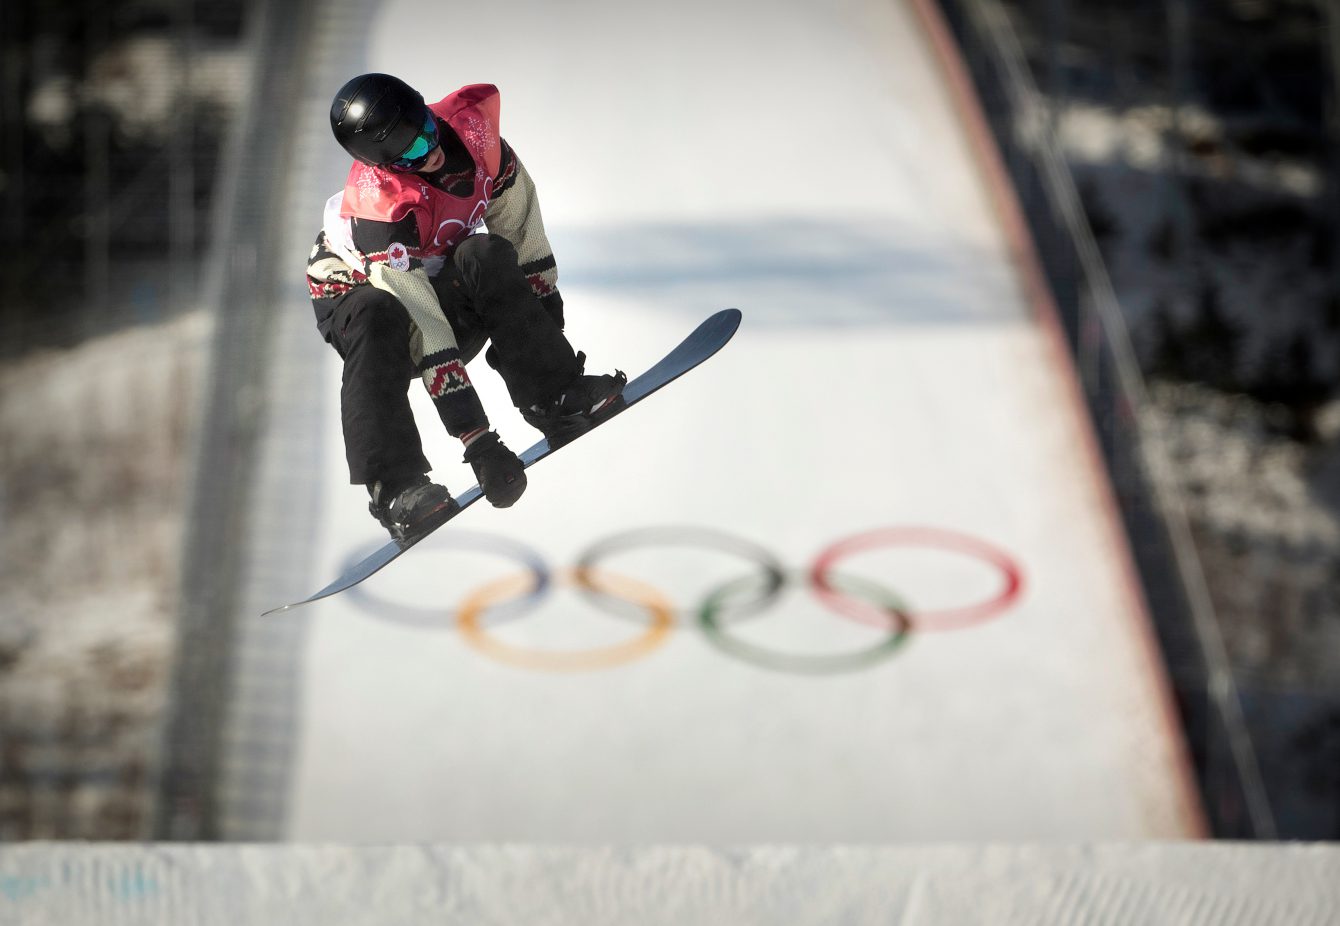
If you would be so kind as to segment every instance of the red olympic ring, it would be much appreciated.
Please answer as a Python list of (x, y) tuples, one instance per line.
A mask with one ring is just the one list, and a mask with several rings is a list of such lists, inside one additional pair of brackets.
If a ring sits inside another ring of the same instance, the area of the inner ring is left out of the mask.
[(854, 599), (835, 588), (830, 580), (830, 571), (839, 560), (867, 550), (893, 546), (919, 546), (936, 548), (980, 559), (999, 570), (1004, 579), (1001, 589), (989, 599), (969, 605), (925, 611), (913, 608), (909, 616), (913, 631), (953, 630), (975, 625), (1000, 614), (1019, 598), (1023, 586), (1022, 569), (1010, 555), (983, 541), (949, 530), (924, 527), (904, 527), (879, 529), (852, 536), (832, 544), (817, 555), (809, 576), (817, 595), (837, 612), (863, 623), (884, 628), (890, 626), (887, 610)]

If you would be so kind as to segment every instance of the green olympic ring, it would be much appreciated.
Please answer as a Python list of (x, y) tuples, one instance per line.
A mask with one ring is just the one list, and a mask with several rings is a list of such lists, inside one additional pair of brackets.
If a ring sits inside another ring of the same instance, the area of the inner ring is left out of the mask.
[[(849, 576), (830, 574), (830, 580), (845, 593), (862, 595), (878, 606), (888, 619), (888, 634), (873, 646), (855, 652), (818, 655), (782, 652), (745, 641), (728, 631), (729, 623), (718, 618), (730, 597), (759, 584), (758, 576), (749, 576), (729, 582), (708, 593), (699, 610), (699, 622), (709, 642), (722, 652), (748, 663), (767, 669), (797, 674), (822, 675), (861, 670), (880, 664), (895, 655), (909, 638), (911, 624), (905, 602), (875, 583)], [(808, 578), (804, 570), (786, 573), (787, 584), (794, 584), (795, 578)]]

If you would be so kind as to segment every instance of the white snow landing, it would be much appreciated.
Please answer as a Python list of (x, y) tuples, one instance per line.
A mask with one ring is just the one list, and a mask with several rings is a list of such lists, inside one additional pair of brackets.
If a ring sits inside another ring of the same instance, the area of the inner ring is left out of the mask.
[[(745, 321), (734, 342), (701, 369), (530, 471), (529, 493), (509, 511), (478, 505), (357, 591), (271, 621), (305, 621), (288, 651), (248, 648), (239, 662), (225, 810), (228, 833), (311, 841), (587, 844), (1118, 840), (1201, 836), (1202, 823), (1150, 632), (1067, 368), (1025, 297), (974, 152), (913, 6), (895, 2), (684, 2), (518, 2), (470, 23), (402, 1), (381, 6), (362, 62), (346, 62), (323, 97), (359, 68), (397, 73), (434, 99), (467, 82), (495, 82), (502, 91), (502, 131), (536, 179), (566, 301), (569, 337), (595, 370), (642, 371), (717, 308), (739, 306)], [(323, 422), (308, 480), (319, 495), (317, 524), (267, 521), (266, 551), (292, 551), (294, 566), (271, 559), (265, 608), (314, 592), (384, 535), (367, 514), (364, 489), (348, 485), (338, 420), (339, 358), (317, 341), (306, 300), (294, 289), (279, 355), (320, 352), (320, 375), (271, 424), (275, 447), (299, 418)], [(611, 554), (598, 567), (634, 581), (643, 613), (606, 614), (561, 581), (584, 549), (625, 532), (666, 524), (730, 534), (766, 548), (794, 580), (774, 605), (727, 628), (733, 639), (784, 657), (770, 669), (713, 644), (696, 619), (703, 601), (758, 571), (745, 560), (705, 546), (669, 545)], [(825, 547), (873, 531), (872, 544), (835, 563), (846, 608), (871, 617), (864, 600), (901, 601), (915, 628), (895, 649), (887, 629), (857, 622), (810, 594), (806, 576)], [(555, 575), (555, 588), (524, 614), (483, 609), (480, 637), (459, 628), (460, 607), (528, 568), (502, 546), (531, 548)], [(295, 280), (320, 219), (319, 200), (341, 184), (347, 162), (316, 129), (305, 139), (321, 171), (291, 248)], [(410, 386), (436, 477), (459, 492), (475, 481), (417, 385)], [(481, 357), (470, 370), (501, 435), (518, 452), (534, 440)], [(1020, 593), (972, 626), (937, 630), (935, 614), (1002, 596), (1016, 569)], [(821, 675), (797, 672), (811, 656), (855, 653), (884, 645), (887, 659)], [(440, 55), (404, 52), (406, 22), (453, 36)], [(625, 644), (611, 664), (570, 671), (574, 652)], [(265, 700), (267, 678), (298, 680), (292, 705)], [(290, 717), (265, 751), (265, 710)], [(254, 771), (267, 762), (276, 794), (258, 799)], [(669, 617), (646, 602), (659, 596), (674, 607)]]

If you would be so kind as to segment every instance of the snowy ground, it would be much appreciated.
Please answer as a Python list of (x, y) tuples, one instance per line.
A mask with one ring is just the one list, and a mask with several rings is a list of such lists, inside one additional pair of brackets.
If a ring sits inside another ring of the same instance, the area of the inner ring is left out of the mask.
[(209, 324), (198, 312), (168, 324), (131, 330), (101, 338), (74, 349), (40, 353), (0, 368), (0, 659), (0, 840), (38, 838), (139, 838), (147, 835), (159, 724), (170, 677), (179, 547), (186, 502), (188, 450)]
[[(314, 338), (303, 302), (284, 302), (281, 353), (304, 372), (273, 420), (258, 485), (256, 555), (246, 593), (224, 793), (225, 831), (234, 838), (393, 840), (683, 841), (1135, 838), (1197, 834), (1198, 816), (1143, 614), (1126, 581), (1124, 552), (1089, 461), (1068, 375), (1031, 319), (955, 116), (909, 7), (891, 3), (694, 5), (659, 10), (592, 1), (575, 15), (538, 4), (520, 13), (546, 43), (461, 50), (450, 62), (404, 62), (389, 30), (373, 29), (367, 62), (431, 89), (490, 79), (504, 86), (504, 132), (536, 178), (559, 259), (572, 336), (597, 368), (642, 369), (712, 309), (738, 304), (747, 318), (738, 340), (701, 370), (537, 469), (527, 498), (506, 513), (474, 508), (457, 527), (563, 568), (587, 545), (624, 530), (683, 523), (749, 538), (799, 569), (829, 542), (875, 528), (923, 525), (988, 542), (1024, 570), (1027, 592), (994, 620), (961, 632), (919, 634), (889, 662), (818, 678), (761, 667), (715, 645), (691, 619), (723, 557), (623, 556), (617, 565), (676, 602), (672, 632), (607, 618), (561, 587), (530, 618), (476, 633), (459, 609), (516, 564), (463, 551), (446, 531), (361, 590), (278, 621), (255, 613), (314, 590), (378, 535), (342, 471), (337, 415), (338, 360)], [(881, 582), (930, 610), (996, 594), (1009, 584), (996, 566), (941, 550), (889, 549), (852, 558), (853, 582)], [(880, 631), (838, 618), (798, 592), (740, 636), (795, 656), (879, 645)], [(573, 649), (633, 640), (636, 661), (579, 674), (546, 671)], [(495, 378), (483, 369), (475, 377), (504, 437), (522, 447), (529, 433), (506, 409)], [(470, 483), (458, 452), (426, 426), (437, 474), (454, 488)], [(316, 497), (317, 526), (304, 530), (271, 515), (299, 489)], [(308, 163), (337, 185), (343, 173), (323, 138)], [(291, 244), (296, 262), (310, 245), (310, 225)], [(297, 446), (292, 435), (316, 421), (321, 430)], [(303, 483), (281, 481), (301, 459)]]
[(1277, 434), (1270, 424), (1271, 410), (1249, 400), (1193, 385), (1158, 384), (1153, 391), (1154, 402), (1147, 412), (1147, 424), (1158, 431), (1171, 452), (1180, 489), (1189, 501), (1197, 529), (1197, 542), (1213, 581), (1214, 594), (1235, 666), (1245, 679), (1280, 689), (1321, 692), (1335, 689), (1335, 654), (1340, 651), (1340, 603), (1334, 578), (1340, 571), (1340, 517), (1326, 491), (1340, 477), (1340, 458), (1332, 432), (1340, 423), (1340, 404), (1321, 418), (1326, 437), (1323, 446), (1310, 448)]
[(1040, 923), (1139, 924), (1143, 926), (1329, 926), (1340, 903), (1340, 846), (1273, 846), (1202, 842), (1097, 846), (658, 846), (546, 847), (524, 846), (319, 846), (265, 845), (75, 846), (45, 843), (0, 849), (6, 877), (0, 897), (0, 920), (34, 926), (101, 926), (106, 923), (171, 923), (175, 926), (232, 926), (236, 923), (282, 923), (286, 926), (401, 926), (444, 920), (482, 926), (570, 926), (720, 924), (732, 926), (886, 926), (893, 923), (927, 926), (1035, 926)]
[[(1338, 340), (1324, 329), (1326, 315), (1321, 310), (1334, 283), (1326, 269), (1309, 263), (1304, 230), (1280, 239), (1265, 237), (1219, 254), (1203, 243), (1200, 264), (1225, 321), (1240, 328), (1236, 349), (1222, 351), (1219, 364), (1237, 369), (1238, 391), (1221, 384), (1158, 382), (1151, 392), (1148, 426), (1157, 429), (1171, 450), (1179, 490), (1185, 493), (1211, 577), (1211, 586), (1237, 666), (1246, 676), (1313, 690), (1334, 689), (1334, 638), (1340, 629), (1333, 579), (1340, 559), (1340, 400), (1319, 401), (1310, 415), (1246, 394), (1269, 365), (1281, 363), (1282, 345), (1302, 331), (1323, 381), (1333, 381)], [(1160, 357), (1158, 311), (1185, 328), (1195, 321), (1197, 299), (1183, 267), (1151, 258), (1150, 242), (1168, 220), (1158, 167), (1165, 159), (1166, 112), (1123, 113), (1077, 104), (1065, 113), (1061, 137), (1077, 175), (1089, 183), (1089, 202), (1109, 225), (1103, 246), (1121, 303), (1155, 373), (1169, 373)], [(1247, 209), (1259, 201), (1306, 201), (1324, 191), (1316, 165), (1253, 163), (1226, 167), (1222, 158), (1188, 161), (1195, 174), (1229, 184), (1223, 200)], [(1222, 131), (1210, 114), (1198, 113), (1199, 133), (1210, 138)], [(1186, 329), (1187, 353), (1195, 351), (1195, 333)], [(1179, 379), (1201, 370), (1173, 370)]]

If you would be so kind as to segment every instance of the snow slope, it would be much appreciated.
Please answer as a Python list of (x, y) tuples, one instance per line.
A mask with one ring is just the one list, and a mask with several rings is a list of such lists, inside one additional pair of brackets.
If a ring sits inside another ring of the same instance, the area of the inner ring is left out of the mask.
[[(400, 48), (412, 5), (387, 2), (371, 25), (364, 59), (324, 63), (332, 87), (357, 68), (394, 71), (432, 95), (482, 80), (501, 86), (503, 131), (536, 179), (559, 262), (571, 338), (597, 369), (642, 370), (712, 310), (734, 304), (746, 317), (736, 341), (702, 369), (534, 470), (527, 497), (506, 512), (479, 506), (360, 590), (267, 625), (248, 614), (235, 682), (224, 830), (232, 837), (367, 841), (694, 842), (1133, 839), (1198, 836), (1201, 823), (1145, 622), (1070, 393), (1071, 383), (1025, 300), (968, 144), (911, 5), (873, 2), (687, 2), (665, 8), (613, 2), (512, 5), (521, 33), (462, 42), (449, 57), (408, 59)], [(300, 294), (284, 310), (283, 353), (310, 376), (277, 408), (257, 509), (274, 510), (297, 459), (320, 519), (313, 529), (263, 518), (249, 595), (257, 610), (310, 593), (378, 537), (360, 489), (346, 485), (337, 411), (339, 360), (316, 341)], [(731, 635), (786, 655), (782, 667), (764, 668), (717, 644), (694, 621), (699, 604), (749, 569), (719, 551), (673, 545), (613, 555), (599, 565), (633, 579), (647, 615), (640, 625), (600, 612), (561, 581), (585, 548), (626, 531), (669, 524), (729, 534), (764, 547), (798, 575), (777, 603)], [(887, 630), (848, 619), (809, 594), (800, 580), (826, 546), (875, 531), (892, 544), (854, 553), (839, 564), (847, 609), (896, 595), (919, 628), (894, 647)], [(518, 571), (527, 547), (555, 572), (555, 589), (523, 620), (484, 611), (481, 637), (460, 609)], [(336, 188), (344, 169), (314, 121), (301, 135), (321, 169), (303, 181), (310, 226), (293, 234), (295, 264), (315, 233), (321, 186)], [(473, 482), (416, 387), (412, 388), (436, 476), (458, 490)], [(496, 427), (518, 450), (533, 439), (486, 366), (471, 369)], [(630, 643), (632, 659), (586, 671), (553, 671), (553, 652)], [(1016, 574), (1020, 593), (972, 627), (936, 630), (934, 613), (1002, 596)], [(821, 675), (792, 672), (800, 658), (883, 647), (887, 659)], [(940, 548), (943, 539), (967, 538), (968, 551)]]

